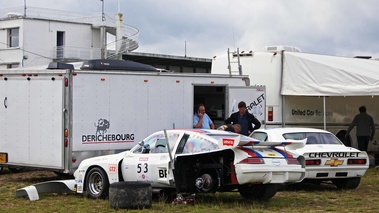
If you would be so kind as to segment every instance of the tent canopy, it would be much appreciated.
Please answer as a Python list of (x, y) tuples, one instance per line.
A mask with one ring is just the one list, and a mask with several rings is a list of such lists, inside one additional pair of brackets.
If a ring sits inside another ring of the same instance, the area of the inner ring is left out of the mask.
[(379, 95), (379, 61), (377, 60), (331, 56), (292, 52), (284, 52), (283, 73), (281, 93), (282, 95), (305, 96), (366, 96)]

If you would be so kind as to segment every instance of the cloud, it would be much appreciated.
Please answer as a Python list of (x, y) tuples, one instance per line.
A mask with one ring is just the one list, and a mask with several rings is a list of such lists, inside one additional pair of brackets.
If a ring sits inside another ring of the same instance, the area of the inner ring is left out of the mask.
[[(209, 58), (218, 54), (225, 54), (228, 48), (234, 49), (238, 47), (245, 50), (259, 50), (268, 45), (286, 45), (297, 46), (304, 52), (352, 57), (358, 54), (372, 55), (379, 58), (379, 26), (377, 22), (379, 14), (376, 10), (379, 6), (379, 1), (333, 0), (221, 0), (194, 0), (188, 1), (166, 0), (121, 0), (121, 11), (124, 15), (124, 23), (131, 25), (140, 30), (140, 48), (135, 51), (164, 54), (179, 55), (186, 54), (193, 57), (204, 57)], [(102, 4), (101, 0), (68, 0), (64, 1), (52, 0), (27, 0), (28, 6), (87, 12), (101, 12)], [(118, 0), (104, 0), (104, 8), (106, 12), (117, 13)], [(23, 1), (8, 1), (2, 0), (2, 7), (23, 5)]]

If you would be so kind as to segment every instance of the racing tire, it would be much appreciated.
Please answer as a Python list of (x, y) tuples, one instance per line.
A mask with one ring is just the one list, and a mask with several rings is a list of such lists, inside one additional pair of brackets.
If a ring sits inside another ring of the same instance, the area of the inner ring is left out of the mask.
[(239, 187), (239, 192), (241, 196), (247, 199), (261, 201), (266, 201), (270, 199), (277, 193), (278, 189), (278, 184), (259, 184), (255, 185), (243, 185)]
[(104, 171), (104, 170), (98, 167), (93, 167), (88, 173), (86, 177), (85, 185), (87, 193), (87, 196), (94, 199), (98, 199), (99, 198), (104, 199), (108, 197), (109, 189), (109, 181), (107, 175)]
[(360, 183), (361, 178), (359, 177), (355, 177), (357, 178), (352, 178), (336, 179), (332, 180), (332, 183), (335, 184), (338, 189), (354, 189), (358, 187)]
[(147, 182), (135, 181), (130, 181), (126, 182), (117, 182), (110, 184), (109, 193), (109, 201), (111, 209), (143, 209), (152, 207), (152, 189), (151, 184)]
[(14, 173), (18, 173), (24, 170), (24, 168), (22, 167), (17, 167), (11, 166), (7, 168), (9, 169), (9, 170)]

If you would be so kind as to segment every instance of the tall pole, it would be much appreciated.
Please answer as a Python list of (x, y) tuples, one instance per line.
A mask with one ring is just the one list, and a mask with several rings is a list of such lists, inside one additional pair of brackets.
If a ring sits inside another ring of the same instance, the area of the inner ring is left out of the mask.
[(24, 0), (24, 17), (26, 17), (26, 0)]
[(102, 21), (105, 21), (105, 17), (104, 8), (104, 0), (101, 0), (102, 4)]

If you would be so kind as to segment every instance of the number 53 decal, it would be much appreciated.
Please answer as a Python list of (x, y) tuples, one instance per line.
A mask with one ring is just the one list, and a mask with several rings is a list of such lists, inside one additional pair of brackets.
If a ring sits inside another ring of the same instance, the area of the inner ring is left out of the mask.
[(147, 173), (148, 171), (148, 163), (138, 163), (137, 166), (137, 173)]

